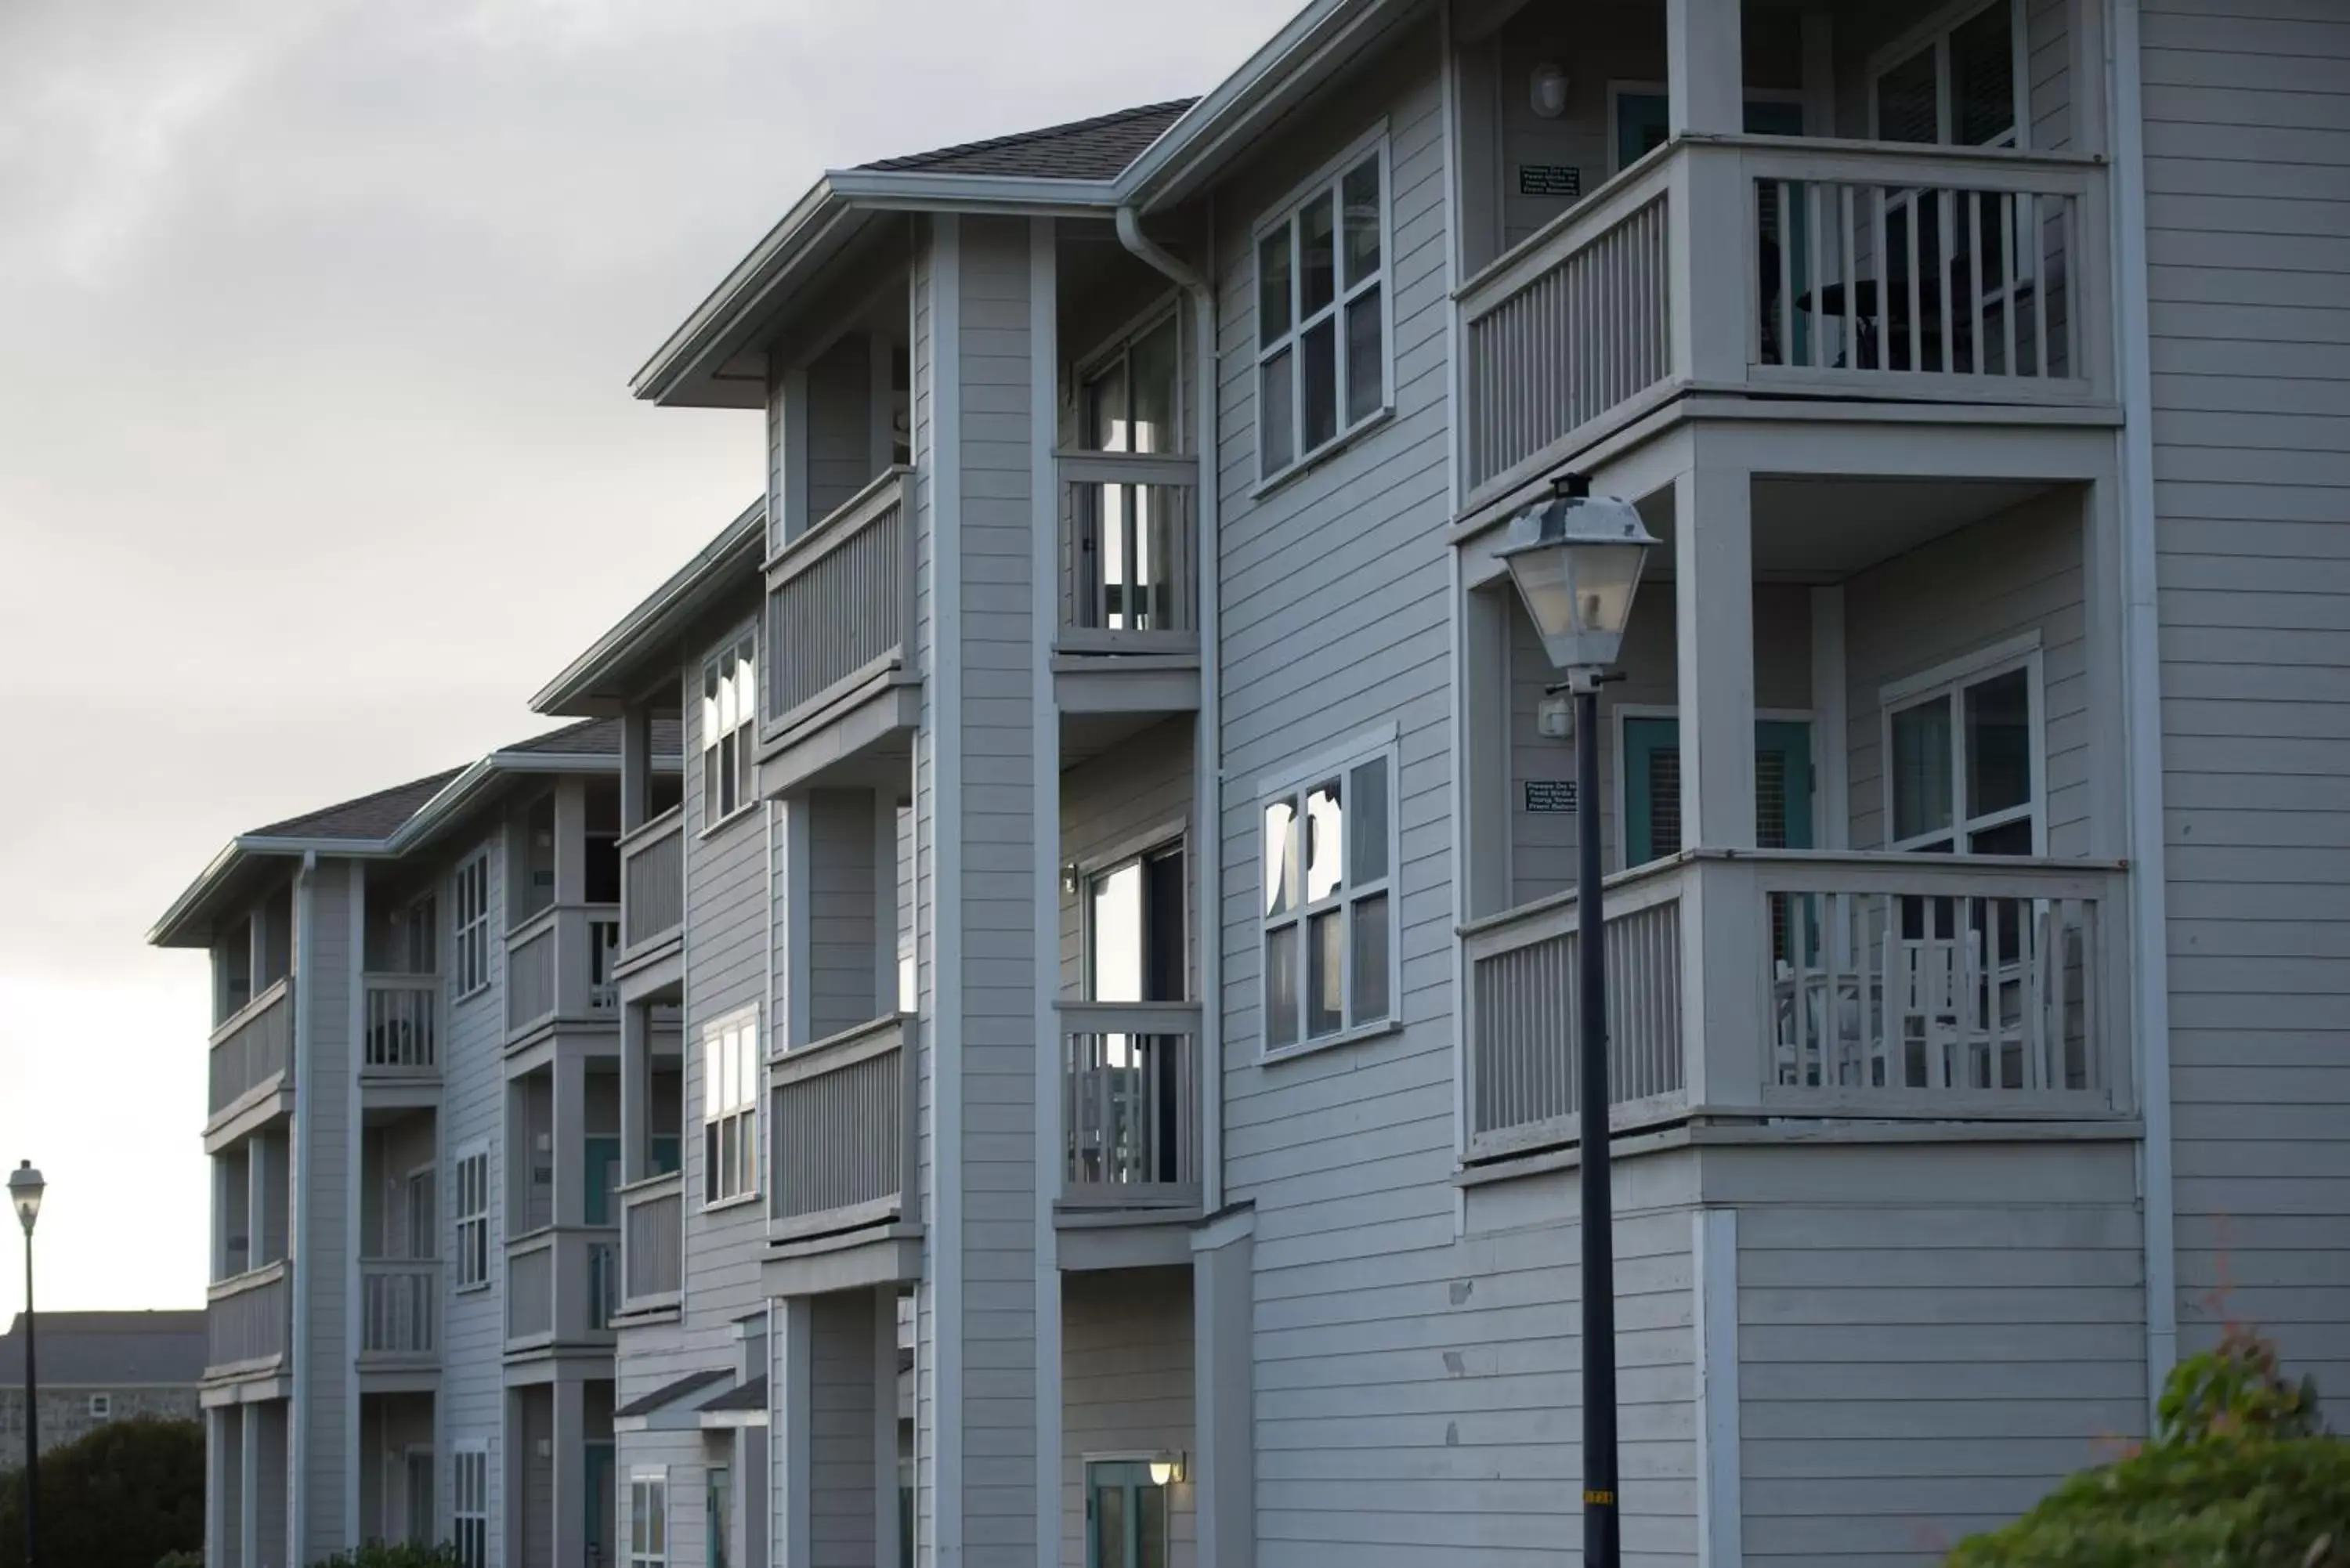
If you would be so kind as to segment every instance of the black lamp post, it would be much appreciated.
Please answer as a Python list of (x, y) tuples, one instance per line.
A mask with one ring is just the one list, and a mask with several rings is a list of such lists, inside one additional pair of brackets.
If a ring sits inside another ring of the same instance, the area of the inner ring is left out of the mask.
[(1618, 653), (1647, 552), (1655, 544), (1631, 504), (1590, 496), (1587, 478), (1570, 474), (1557, 481), (1551, 498), (1514, 516), (1500, 556), (1507, 566), (1554, 667), (1565, 672), (1574, 701), (1578, 854), (1577, 936), (1580, 1061), (1578, 1082), (1581, 1212), (1585, 1568), (1620, 1568), (1609, 1112), (1610, 1097), (1606, 1024), (1605, 947), (1598, 818), (1597, 693)]
[(25, 1309), (25, 1388), (26, 1454), (24, 1475), (25, 1499), (25, 1568), (39, 1568), (37, 1511), (39, 1449), (33, 1253), (33, 1231), (46, 1185), (39, 1172), (25, 1159), (7, 1180), (8, 1192), (25, 1234), (26, 1304)]

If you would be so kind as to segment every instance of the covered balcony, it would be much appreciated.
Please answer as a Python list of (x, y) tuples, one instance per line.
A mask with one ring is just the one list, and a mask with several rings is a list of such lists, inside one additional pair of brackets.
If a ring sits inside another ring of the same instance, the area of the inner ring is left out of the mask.
[[(1459, 41), (1465, 140), (1461, 192), (1469, 276), (1459, 292), (1461, 480), (1472, 507), (1686, 394), (2033, 407), (2102, 407), (2115, 402), (2106, 288), (2109, 264), (2097, 7), (2075, 0), (1951, 10), (1918, 3), (1830, 13), (1722, 0), (1672, 0), (1589, 15), (1543, 0), (1487, 8)], [(1679, 47), (1669, 47), (1668, 11), (1684, 15)]]
[(421, 1392), (435, 1388), (442, 1351), (443, 1269), (438, 1255), (440, 1232), (438, 1113), (429, 1103), (420, 1108), (372, 1104), (365, 1106), (359, 1149), (359, 1367), (362, 1390), (373, 1393)]
[(507, 1358), (611, 1345), (613, 1320), (620, 1309), (622, 1215), (614, 1191), (621, 1178), (620, 1076), (615, 1057), (567, 1054), (509, 1082), (507, 1088), (505, 1270)]
[[(1641, 497), (1636, 463), (1617, 472), (1658, 536), (1594, 735), (1577, 734), (1556, 672), (1483, 534), (1464, 555), (1468, 791), (1468, 919), (1462, 923), (1462, 1157), (1475, 1167), (1575, 1141), (1577, 909), (1572, 888), (1582, 834), (1597, 833), (1605, 867), (1611, 1119), (1623, 1131), (1691, 1122), (2039, 1124), (2112, 1137), (2137, 1114), (2129, 1021), (2130, 875), (2121, 859), (2118, 586), (2100, 572), (2110, 440), (2059, 443), (2077, 482), (1939, 467), (1937, 450), (1996, 455), (2001, 440), (1981, 433), (1837, 442), (1854, 465), (1923, 463), (1937, 476), (1788, 475), (1738, 466), (1789, 455), (1783, 436), (1715, 439), (1700, 430), (1672, 460), (1699, 466)], [(1576, 798), (1576, 748), (1597, 748), (1601, 797)]]

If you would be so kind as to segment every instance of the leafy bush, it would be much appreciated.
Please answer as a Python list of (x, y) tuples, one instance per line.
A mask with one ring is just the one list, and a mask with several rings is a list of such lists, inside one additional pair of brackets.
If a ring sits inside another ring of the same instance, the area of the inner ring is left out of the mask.
[[(204, 1438), (198, 1422), (139, 1418), (110, 1422), (41, 1456), (39, 1526), (43, 1563), (84, 1568), (152, 1568), (165, 1553), (200, 1552), (203, 1537)], [(0, 1478), (0, 1568), (22, 1568), (24, 1543), (24, 1475), (21, 1469)]]
[(156, 1563), (155, 1568), (206, 1568), (202, 1551), (175, 1551), (166, 1554)]
[(374, 1542), (352, 1552), (341, 1552), (319, 1561), (312, 1568), (463, 1568), (452, 1546), (426, 1547), (406, 1544), (389, 1544)]
[(2074, 1477), (2013, 1524), (1969, 1541), (1949, 1557), (1950, 1568), (2350, 1568), (2350, 1445), (2323, 1434), (2312, 1383), (2288, 1384), (2279, 1374), (2272, 1347), (2247, 1333), (2231, 1331), (2217, 1348), (2182, 1362), (2171, 1374), (2158, 1404), (2157, 1433), (2146, 1447), (2116, 1462)]

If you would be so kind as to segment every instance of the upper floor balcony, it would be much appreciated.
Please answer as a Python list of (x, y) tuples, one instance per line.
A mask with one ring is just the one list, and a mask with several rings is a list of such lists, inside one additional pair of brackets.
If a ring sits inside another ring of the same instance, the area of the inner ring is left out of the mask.
[(411, 1257), (362, 1258), (359, 1262), (360, 1296), (359, 1301), (360, 1334), (358, 1364), (362, 1375), (431, 1372), (439, 1369), (441, 1352), (441, 1303), (443, 1282), (442, 1265), (435, 1259)]
[(1462, 471), (1473, 502), (1512, 490), (1681, 391), (1926, 400), (1962, 404), (2086, 405), (2112, 401), (2112, 357), (2105, 330), (2106, 168), (2083, 153), (1729, 135), (1668, 143), (1473, 277), (1460, 290)]
[(612, 1321), (622, 1309), (619, 1227), (556, 1225), (545, 1227), (512, 1239), (506, 1247), (506, 1351), (510, 1355), (560, 1346), (607, 1345), (612, 1343)]
[(620, 910), (617, 905), (551, 905), (530, 916), (506, 934), (506, 1026), (509, 1045), (560, 1021), (609, 1023), (617, 1019), (618, 997), (612, 974), (620, 942)]
[(908, 1047), (912, 1020), (892, 1012), (798, 1049), (774, 1054), (769, 1064), (771, 1199), (769, 1234), (774, 1240), (789, 1241), (884, 1225), (907, 1217), (916, 1184), (916, 1075)]
[(1057, 1005), (1061, 1023), (1063, 1183), (1061, 1199), (1064, 1211), (1154, 1209), (1196, 1210), (1201, 1201), (1201, 1004), (1195, 1002), (1063, 1002)]
[(289, 1344), (289, 1263), (282, 1258), (212, 1284), (208, 1292), (206, 1379), (270, 1376), (284, 1368)]
[(676, 950), (682, 939), (685, 837), (681, 803), (623, 835), (619, 843), (620, 864), (620, 915), (618, 950), (613, 956), (613, 971), (619, 973)]
[(369, 973), (360, 977), (363, 998), (362, 1032), (359, 1053), (359, 1070), (362, 1084), (380, 1097), (403, 1088), (432, 1088), (438, 1085), (442, 1065), (441, 1033), (443, 981), (433, 973)]
[[(1607, 886), (1605, 930), (1612, 1127), (1619, 1132), (1700, 1116), (2075, 1122), (2127, 1117), (2134, 1106), (2127, 1022), (2126, 872), (2115, 863), (1980, 855), (1700, 849), (1618, 873)], [(1547, 898), (1465, 927), (1465, 1157), (1475, 1162), (1575, 1141), (1579, 914), (1572, 894)]]
[(296, 996), (291, 976), (277, 980), (222, 1022), (211, 1034), (207, 1130), (208, 1141), (216, 1142), (289, 1110), (295, 1074), (293, 1049)]
[[(681, 1177), (671, 1169), (632, 1183), (617, 1193), (621, 1208), (618, 1314), (650, 1313), (677, 1308), (682, 1298), (684, 1214)], [(615, 1314), (608, 1310), (604, 1318), (608, 1324)]]

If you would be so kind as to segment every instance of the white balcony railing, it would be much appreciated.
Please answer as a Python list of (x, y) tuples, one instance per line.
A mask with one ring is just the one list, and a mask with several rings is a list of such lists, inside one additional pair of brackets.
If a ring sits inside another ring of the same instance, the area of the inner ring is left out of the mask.
[[(1612, 1126), (1618, 1130), (1703, 1114), (1958, 1119), (2085, 1119), (2126, 1115), (2131, 1106), (2122, 948), (2123, 869), (2108, 863), (1964, 856), (1699, 850), (1609, 879), (1607, 939)], [(1465, 928), (1467, 1155), (1481, 1159), (1575, 1140), (1577, 1107), (1576, 911), (1572, 896), (1546, 900)], [(1704, 955), (1685, 967), (1684, 949)]]
[(1064, 652), (1119, 653), (1185, 652), (1197, 649), (1195, 515), (1200, 462), (1192, 455), (1064, 452), (1055, 459), (1061, 498), (1063, 583), (1056, 646)]
[(441, 983), (436, 975), (370, 974), (362, 977), (365, 1008), (360, 1064), (362, 1073), (371, 1076), (418, 1076), (433, 1075), (439, 1070), (438, 1033)]
[(680, 935), (683, 921), (684, 812), (681, 805), (635, 828), (619, 842), (621, 867), (621, 929), (618, 961), (625, 962)]
[(906, 1194), (913, 1190), (914, 1077), (905, 1049), (906, 1019), (892, 1013), (866, 1024), (775, 1057), (771, 1064), (771, 1236), (784, 1238), (841, 1231), (887, 1220), (901, 1213)]
[(1473, 499), (1491, 499), (1543, 472), (1588, 441), (1679, 389), (1998, 403), (2082, 403), (2111, 399), (2110, 352), (2099, 294), (2107, 255), (2104, 165), (2086, 155), (1789, 138), (1711, 137), (1677, 141), (1650, 154), (1469, 281), (1460, 291), (1463, 467)]
[(619, 950), (619, 910), (612, 905), (556, 906), (536, 912), (508, 933), (506, 940), (507, 1026), (510, 1037), (557, 1019), (595, 1020), (611, 1017), (617, 1008), (617, 993), (610, 976)]
[(509, 1349), (548, 1344), (577, 1344), (603, 1336), (618, 1306), (618, 1277), (612, 1265), (617, 1253), (618, 1227), (546, 1227), (514, 1240), (508, 1244), (506, 1270), (507, 1337)]
[(432, 1362), (439, 1352), (438, 1319), (442, 1266), (435, 1260), (400, 1259), (363, 1259), (359, 1262), (361, 1330), (360, 1355), (364, 1362)]
[(281, 1259), (211, 1286), (207, 1295), (207, 1376), (260, 1372), (282, 1364), (288, 1345), (288, 1264)]
[(1057, 1005), (1062, 1028), (1064, 1177), (1063, 1198), (1073, 1203), (1110, 1206), (1195, 1205), (1201, 1199), (1200, 1003), (1194, 1002), (1062, 1002)]
[(671, 1172), (630, 1185), (619, 1194), (622, 1205), (620, 1311), (629, 1313), (677, 1305), (681, 1296), (682, 1266), (682, 1189), (679, 1173)]
[(292, 1086), (295, 993), (290, 976), (274, 983), (213, 1030), (210, 1045), (209, 1112), (216, 1116), (255, 1090), (276, 1082)]
[(903, 502), (908, 470), (891, 468), (847, 502), (783, 546), (768, 564), (764, 722), (769, 732), (789, 729), (904, 661), (905, 639), (912, 624), (914, 531)]

